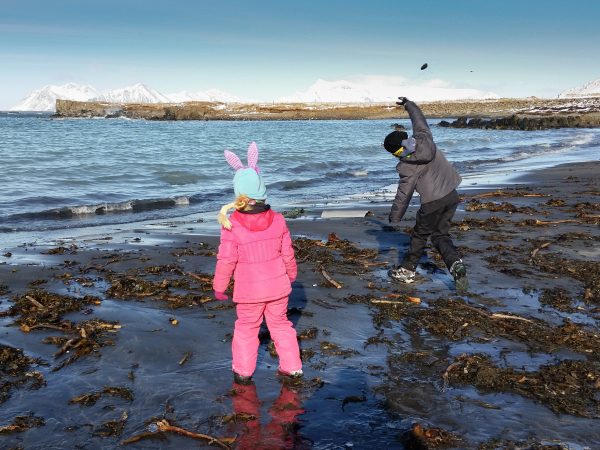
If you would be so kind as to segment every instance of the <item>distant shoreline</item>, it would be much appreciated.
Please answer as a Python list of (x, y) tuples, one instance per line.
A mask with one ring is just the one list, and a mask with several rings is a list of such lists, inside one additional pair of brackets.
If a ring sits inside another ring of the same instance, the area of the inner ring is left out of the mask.
[[(236, 103), (196, 102), (149, 104), (137, 103), (80, 102), (68, 100), (57, 100), (55, 118), (121, 118), (156, 120), (323, 120), (403, 119), (408, 117), (405, 111), (390, 104), (378, 103), (361, 104), (309, 103)], [(567, 121), (565, 126), (600, 127), (600, 97), (568, 99), (543, 99), (532, 97), (523, 99), (506, 99), (419, 102), (424, 114), (429, 118), (483, 118), (494, 119), (512, 116), (540, 118), (561, 116), (575, 119)]]

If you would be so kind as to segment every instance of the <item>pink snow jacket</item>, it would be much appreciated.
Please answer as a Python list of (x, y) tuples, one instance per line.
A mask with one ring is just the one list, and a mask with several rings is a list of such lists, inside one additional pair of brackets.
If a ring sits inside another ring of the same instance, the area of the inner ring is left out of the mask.
[(246, 214), (236, 211), (230, 216), (231, 230), (222, 228), (213, 284), (213, 288), (217, 293), (225, 291), (233, 274), (234, 280), (233, 301), (241, 303), (254, 303), (271, 301), (288, 296), (291, 291), (291, 284), (297, 276), (297, 267), (289, 231), (283, 216), (269, 209), (258, 214)]

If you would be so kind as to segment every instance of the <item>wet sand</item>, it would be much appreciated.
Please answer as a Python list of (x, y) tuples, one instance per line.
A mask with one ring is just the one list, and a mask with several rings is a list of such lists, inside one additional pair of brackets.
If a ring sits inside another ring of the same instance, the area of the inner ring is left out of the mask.
[[(387, 227), (388, 203), (367, 204), (372, 215), (362, 218), (317, 219), (319, 211), (307, 211), (304, 218), (289, 220), (300, 270), (290, 302), (289, 317), (297, 326), (306, 374), (302, 383), (287, 383), (276, 378), (277, 361), (265, 327), (262, 332), (255, 386), (233, 385), (230, 369), (230, 346), (235, 314), (231, 303), (212, 300), (211, 281), (218, 241), (201, 222), (163, 229), (138, 228), (85, 239), (29, 243), (2, 251), (0, 258), (0, 377), (0, 447), (33, 449), (70, 448), (209, 448), (208, 441), (146, 428), (162, 419), (192, 432), (236, 440), (221, 443), (236, 448), (572, 448), (598, 448), (600, 441), (600, 186), (598, 161), (541, 170), (499, 191), (464, 191), (452, 232), (467, 265), (471, 290), (460, 296), (434, 250), (421, 260), (418, 283), (403, 286), (388, 280), (387, 271), (405, 252), (416, 209), (413, 205), (399, 228)], [(125, 443), (145, 432), (136, 443)]]

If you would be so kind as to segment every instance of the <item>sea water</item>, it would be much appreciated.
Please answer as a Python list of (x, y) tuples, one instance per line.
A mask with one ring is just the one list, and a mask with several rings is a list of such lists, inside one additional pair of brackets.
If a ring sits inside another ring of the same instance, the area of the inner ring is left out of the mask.
[[(52, 230), (144, 221), (150, 219), (168, 219), (216, 210), (233, 198), (232, 180), (234, 172), (224, 160), (223, 150), (233, 150), (245, 163), (248, 144), (256, 140), (259, 150), (259, 166), (268, 188), (269, 202), (278, 209), (304, 205), (330, 205), (348, 199), (381, 198), (381, 193), (393, 197), (398, 178), (395, 168), (397, 160), (382, 148), (383, 139), (397, 121), (410, 130), (410, 120), (244, 121), (157, 121), (114, 119), (55, 119), (44, 113), (0, 113), (0, 180), (0, 236), (16, 232)], [(598, 160), (600, 145), (600, 129), (564, 129), (536, 131), (489, 130), (444, 128), (437, 125), (441, 119), (429, 119), (435, 142), (463, 176), (463, 187), (488, 185), (507, 181), (511, 177), (539, 168), (567, 162)]]

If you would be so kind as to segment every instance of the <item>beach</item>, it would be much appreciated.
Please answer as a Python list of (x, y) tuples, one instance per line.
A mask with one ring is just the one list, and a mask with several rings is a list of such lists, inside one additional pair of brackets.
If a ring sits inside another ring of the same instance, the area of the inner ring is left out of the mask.
[[(290, 382), (276, 378), (277, 358), (264, 324), (254, 387), (234, 385), (231, 373), (231, 337), (235, 315), (232, 303), (213, 300), (211, 283), (218, 243), (217, 225), (191, 218), (90, 230), (79, 237), (27, 242), (3, 250), (0, 260), (0, 306), (2, 373), (0, 421), (0, 447), (9, 449), (94, 448), (208, 448), (212, 445), (247, 449), (246, 441), (258, 442), (255, 448), (546, 448), (593, 449), (600, 443), (600, 272), (600, 194), (598, 160), (536, 170), (505, 185), (459, 190), (462, 200), (451, 232), (468, 269), (470, 292), (459, 294), (435, 250), (429, 249), (418, 269), (418, 282), (406, 286), (389, 280), (387, 271), (406, 251), (417, 207), (413, 203), (399, 227), (388, 226), (389, 199), (343, 205), (346, 211), (370, 210), (366, 216), (321, 219), (322, 208), (308, 208), (288, 220), (300, 269), (290, 299), (288, 315), (297, 328), (305, 374), (303, 381)], [(162, 420), (183, 429), (218, 439), (185, 436), (173, 429), (161, 431), (154, 425)]]

